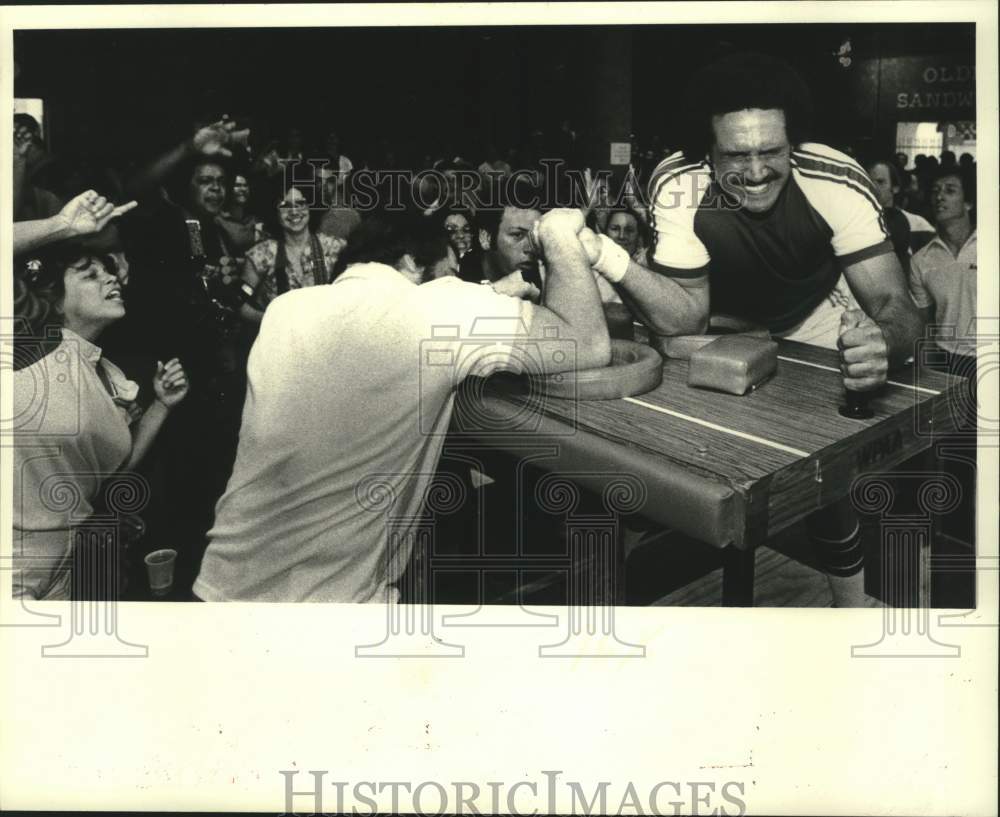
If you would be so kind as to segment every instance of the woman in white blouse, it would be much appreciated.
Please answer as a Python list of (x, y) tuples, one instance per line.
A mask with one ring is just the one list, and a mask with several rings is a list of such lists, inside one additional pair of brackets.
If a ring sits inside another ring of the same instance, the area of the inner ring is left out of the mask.
[(187, 378), (178, 360), (158, 363), (153, 382), (155, 399), (144, 412), (136, 403), (138, 388), (119, 368), (103, 357), (97, 342), (103, 330), (126, 314), (121, 285), (109, 260), (61, 248), (44, 259), (29, 262), (28, 286), (52, 305), (61, 322), (61, 341), (51, 353), (14, 373), (15, 486), (14, 503), (14, 596), (41, 599), (67, 599), (71, 596), (72, 526), (88, 516), (104, 481), (117, 472), (133, 468), (145, 454), (171, 409), (188, 394)]

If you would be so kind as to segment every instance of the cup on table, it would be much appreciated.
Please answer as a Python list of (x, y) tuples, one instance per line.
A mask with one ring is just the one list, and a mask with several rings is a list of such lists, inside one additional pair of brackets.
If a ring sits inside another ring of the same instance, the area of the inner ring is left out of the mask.
[(177, 551), (172, 549), (159, 549), (145, 556), (144, 561), (146, 565), (150, 589), (155, 596), (163, 596), (168, 594), (172, 588), (174, 577), (174, 568), (177, 555)]

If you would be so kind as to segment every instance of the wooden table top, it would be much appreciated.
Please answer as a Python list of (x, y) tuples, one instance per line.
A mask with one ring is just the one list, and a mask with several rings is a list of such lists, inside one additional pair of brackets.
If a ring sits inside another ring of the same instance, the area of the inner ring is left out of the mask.
[(861, 473), (888, 469), (930, 446), (933, 435), (954, 429), (949, 401), (953, 401), (963, 380), (942, 373), (910, 366), (891, 375), (888, 384), (869, 400), (875, 416), (868, 420), (847, 419), (837, 412), (845, 398), (837, 351), (780, 340), (777, 372), (756, 390), (741, 397), (687, 386), (688, 361), (666, 359), (662, 385), (641, 396), (607, 401), (578, 401), (547, 398), (531, 391), (524, 378), (498, 374), (480, 387), (475, 398), (484, 410), (519, 417), (518, 424), (537, 413), (558, 424), (604, 439), (616, 445), (610, 465), (626, 469), (640, 458), (644, 466), (682, 469), (686, 474), (729, 486), (737, 496), (734, 544), (748, 545), (767, 538), (818, 508), (846, 495), (854, 478)]

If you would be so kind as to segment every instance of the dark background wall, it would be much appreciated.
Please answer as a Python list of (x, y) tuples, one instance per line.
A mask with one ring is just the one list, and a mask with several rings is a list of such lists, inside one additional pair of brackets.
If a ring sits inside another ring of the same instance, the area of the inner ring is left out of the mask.
[[(251, 117), (259, 138), (295, 123), (316, 135), (330, 123), (341, 131), (344, 152), (355, 158), (372, 154), (378, 137), (390, 137), (402, 152), (420, 158), (426, 152), (445, 155), (452, 150), (475, 154), (482, 143), (518, 144), (536, 127), (551, 135), (565, 118), (580, 132), (586, 149), (599, 162), (614, 131), (631, 128), (644, 143), (656, 136), (668, 146), (683, 112), (678, 106), (685, 81), (697, 67), (727, 48), (752, 48), (784, 56), (805, 74), (819, 104), (818, 136), (837, 145), (888, 141), (891, 130), (877, 104), (883, 59), (948, 53), (974, 59), (972, 25), (793, 25), (648, 26), (614, 30), (604, 27), (91, 30), (15, 32), (16, 96), (45, 98), (53, 147), (127, 158), (146, 155), (190, 132), (190, 122), (199, 114), (224, 112)], [(849, 65), (843, 63), (842, 45), (850, 42)]]

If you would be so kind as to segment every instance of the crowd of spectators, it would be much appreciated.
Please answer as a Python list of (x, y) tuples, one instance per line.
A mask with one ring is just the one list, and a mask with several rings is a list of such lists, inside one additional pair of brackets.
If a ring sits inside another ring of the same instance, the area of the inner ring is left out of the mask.
[[(75, 344), (74, 372), (86, 361), (89, 379), (75, 375), (70, 387), (88, 391), (81, 428), (95, 437), (82, 443), (89, 483), (81, 489), (91, 505), (97, 502), (101, 478), (124, 465), (139, 468), (153, 488), (146, 520), (158, 539), (189, 548), (179, 562), (182, 582), (194, 580), (217, 502), (233, 468), (246, 388), (246, 361), (267, 305), (283, 292), (332, 282), (345, 268), (351, 240), (372, 214), (398, 208), (424, 214), (448, 240), (449, 253), (427, 276), (456, 275), (467, 281), (489, 283), (499, 293), (538, 302), (543, 298), (545, 273), (532, 244), (532, 228), (544, 210), (554, 205), (583, 208), (591, 230), (605, 234), (639, 261), (651, 240), (643, 191), (668, 148), (658, 142), (633, 140), (631, 165), (614, 190), (586, 160), (580, 135), (567, 120), (549, 137), (536, 129), (521, 148), (492, 146), (407, 161), (388, 139), (345, 155), (339, 131), (329, 127), (312, 139), (302, 128), (290, 125), (280, 139), (259, 145), (239, 121), (224, 116), (196, 123), (188, 139), (137, 168), (49, 152), (37, 121), (23, 113), (14, 117), (15, 305), (20, 331), (16, 368), (28, 379), (49, 351)], [(903, 264), (936, 236), (936, 182), (948, 171), (962, 180), (973, 225), (975, 161), (946, 151), (939, 157), (918, 156), (912, 169), (904, 153), (866, 163)], [(22, 591), (36, 597), (57, 597), (68, 588), (54, 585), (40, 569)], [(16, 521), (25, 539), (54, 524), (40, 513)], [(597, 278), (603, 301), (621, 301), (609, 283)], [(933, 309), (932, 286), (919, 289), (920, 307)], [(523, 203), (512, 196), (516, 189), (534, 190), (535, 200)], [(40, 484), (60, 464), (53, 461), (35, 474)], [(62, 423), (59, 412), (44, 412), (47, 422)], [(94, 291), (78, 295), (82, 281)], [(41, 426), (39, 437), (56, 432)]]

